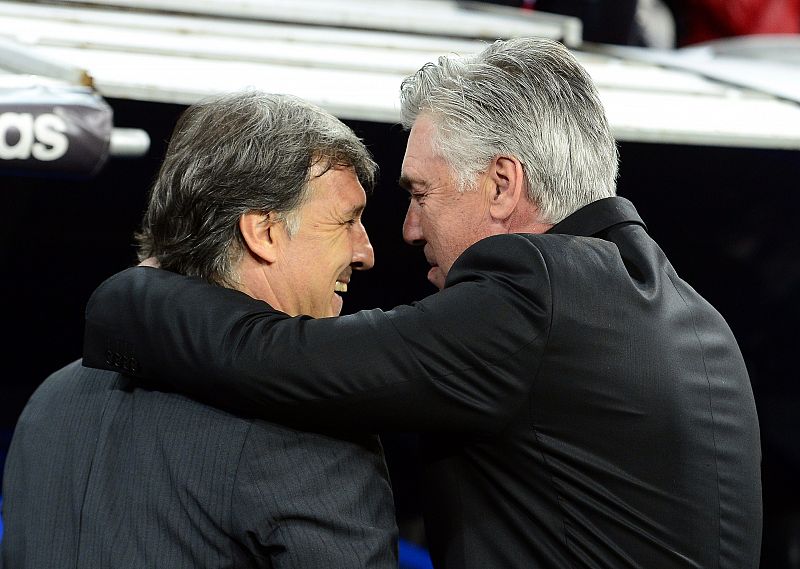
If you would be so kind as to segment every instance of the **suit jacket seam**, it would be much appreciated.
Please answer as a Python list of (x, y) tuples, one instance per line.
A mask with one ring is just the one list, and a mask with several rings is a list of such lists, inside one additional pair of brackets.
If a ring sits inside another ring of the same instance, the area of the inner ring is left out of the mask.
[[(248, 442), (252, 432), (255, 420), (248, 418), (248, 424), (247, 431), (242, 438), (242, 443), (240, 448), (235, 471), (233, 475), (229, 499), (229, 521), (232, 531), (235, 526), (234, 505), (234, 497), (240, 478), (240, 474), (244, 457)], [(264, 559), (260, 552), (252, 550), (246, 546), (247, 541), (245, 537), (240, 538), (245, 550), (259, 559)], [(260, 488), (256, 485), (257, 490), (263, 504), (263, 495)], [(270, 536), (275, 530), (273, 526), (269, 531)], [(244, 534), (248, 531), (248, 527), (243, 527)], [(250, 519), (248, 515), (246, 519)], [(238, 531), (234, 533), (238, 534)]]
[(78, 520), (75, 567), (79, 567), (82, 553), (84, 511), (89, 490), (90, 483), (94, 475), (94, 463), (98, 452), (98, 448), (105, 423), (105, 417), (109, 407), (112, 403), (112, 395), (119, 386), (119, 374), (115, 374), (114, 385), (110, 386), (106, 394), (99, 422), (100, 427), (96, 435), (93, 450), (87, 472), (80, 504), (80, 511)]
[[(553, 478), (553, 470), (548, 460), (547, 454), (544, 452), (540, 437), (540, 433), (535, 425), (533, 405), (534, 405), (533, 386), (529, 398), (529, 419), (535, 439), (539, 448), (538, 450), (547, 469), (548, 477), (561, 513), (561, 525), (563, 533), (563, 542), (565, 551), (571, 554), (571, 549), (568, 537), (566, 519), (566, 512), (563, 503), (563, 499)], [(551, 273), (547, 259), (538, 244), (531, 241), (541, 256), (546, 270), (550, 301), (550, 310), (546, 341), (543, 349), (543, 353), (547, 353), (547, 347), (551, 338), (555, 313), (554, 306), (554, 288), (550, 277)], [(540, 360), (540, 364), (535, 373), (534, 382), (538, 377), (542, 362)], [(570, 559), (570, 567), (574, 567), (571, 558), (567, 558)]]
[(722, 545), (722, 516), (720, 498), (720, 483), (718, 459), (718, 451), (716, 437), (716, 421), (714, 415), (712, 396), (712, 392), (705, 354), (705, 349), (698, 333), (696, 324), (694, 311), (690, 308), (684, 297), (667, 270), (662, 269), (665, 275), (669, 280), (681, 300), (684, 304), (692, 320), (692, 329), (700, 347), (700, 351), (706, 382), (708, 397), (708, 405), (712, 427), (711, 431), (714, 448), (714, 460), (715, 474), (717, 485), (717, 527), (718, 540), (717, 559), (717, 566), (719, 568)]

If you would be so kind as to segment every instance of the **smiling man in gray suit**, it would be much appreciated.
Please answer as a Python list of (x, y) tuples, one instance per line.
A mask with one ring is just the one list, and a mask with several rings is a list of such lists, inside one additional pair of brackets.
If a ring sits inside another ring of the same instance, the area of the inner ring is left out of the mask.
[[(18, 421), (7, 460), (4, 481), (2, 564), (6, 569), (143, 567), (188, 568), (265, 567), (307, 569), (397, 568), (397, 535), (391, 491), (379, 440), (373, 435), (307, 433), (225, 410), (226, 395), (213, 393), (201, 401), (135, 384), (122, 374), (85, 368), (77, 361), (51, 375), (36, 391)], [(372, 268), (374, 257), (361, 217), (376, 168), (366, 148), (348, 127), (323, 110), (291, 97), (248, 92), (223, 97), (190, 107), (176, 126), (138, 237), (140, 258), (154, 257), (165, 268), (202, 279), (291, 313), (322, 317), (338, 315), (353, 271)], [(122, 371), (135, 373), (139, 364), (120, 344), (110, 342), (105, 348)]]

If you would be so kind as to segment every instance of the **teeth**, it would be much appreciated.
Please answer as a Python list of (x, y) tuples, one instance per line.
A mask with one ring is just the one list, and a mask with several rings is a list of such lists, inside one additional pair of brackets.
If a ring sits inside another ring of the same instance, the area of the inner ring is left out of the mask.
[(341, 281), (336, 281), (335, 284), (334, 288), (335, 292), (347, 292), (348, 288), (348, 287), (347, 283), (339, 282)]

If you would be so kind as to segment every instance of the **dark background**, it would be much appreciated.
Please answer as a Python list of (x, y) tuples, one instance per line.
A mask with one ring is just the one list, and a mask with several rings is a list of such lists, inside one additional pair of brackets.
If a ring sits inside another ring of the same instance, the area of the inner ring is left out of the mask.
[[(622, 142), (619, 194), (631, 199), (680, 274), (723, 313), (739, 340), (750, 374), (761, 419), (765, 515), (762, 569), (800, 568), (800, 443), (796, 442), (800, 431), (800, 388), (792, 354), (799, 348), (797, 327), (800, 314), (800, 206), (800, 152), (631, 143)], [(111, 100), (116, 126), (143, 128), (151, 135), (151, 150), (145, 158), (129, 159), (112, 158), (101, 173), (89, 181), (13, 175), (0, 170), (0, 198), (4, 202), (0, 257), (5, 323), (2, 358), (7, 364), (0, 393), (0, 459), (4, 455), (17, 418), (29, 395), (49, 373), (81, 355), (84, 304), (95, 287), (108, 276), (135, 263), (132, 233), (136, 230), (145, 207), (147, 194), (182, 106)], [(434, 290), (425, 280), (427, 266), (421, 253), (401, 241), (401, 226), (408, 198), (396, 185), (407, 136), (398, 125), (347, 121), (369, 146), (381, 167), (381, 180), (363, 217), (376, 251), (376, 268), (356, 275), (345, 301), (345, 312), (374, 307), (388, 308), (420, 298)], [(414, 467), (414, 436), (391, 435), (383, 438), (397, 496), (398, 517), (403, 533), (412, 540), (420, 541)], [(358, 357), (358, 346), (353, 346), (353, 357)]]

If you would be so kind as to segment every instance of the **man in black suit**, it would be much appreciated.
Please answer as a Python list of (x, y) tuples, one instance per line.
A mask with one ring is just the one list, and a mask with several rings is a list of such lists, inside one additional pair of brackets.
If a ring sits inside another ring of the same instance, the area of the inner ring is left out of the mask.
[(114, 368), (116, 354), (106, 354), (107, 341), (123, 341), (140, 364), (134, 374), (198, 395), (222, 392), (254, 412), (312, 425), (423, 432), (425, 524), (434, 565), (441, 568), (690, 567), (758, 567), (762, 520), (759, 427), (748, 375), (738, 345), (723, 317), (678, 276), (629, 201), (615, 195), (618, 155), (597, 92), (586, 72), (564, 46), (546, 39), (525, 38), (497, 42), (472, 57), (444, 57), (408, 78), (401, 87), (403, 122), (410, 132), (400, 180), (411, 198), (403, 229), (407, 242), (422, 246), (430, 267), (428, 279), (442, 290), (412, 305), (327, 319), (293, 318), (242, 295), (152, 268), (132, 268), (100, 286), (87, 307), (84, 365)]
[[(379, 440), (374, 435), (308, 433), (225, 410), (225, 394), (212, 394), (203, 401), (137, 384), (121, 373), (86, 368), (78, 360), (51, 375), (35, 392), (19, 419), (7, 459), (4, 480), (2, 564), (7, 569), (143, 567), (190, 568), (260, 567), (309, 569), (397, 568), (397, 533), (391, 490)], [(140, 258), (155, 258), (164, 268), (200, 278), (291, 314), (338, 315), (343, 303), (336, 291), (347, 288), (353, 269), (370, 269), (375, 258), (360, 217), (376, 168), (366, 148), (350, 129), (327, 112), (291, 97), (243, 92), (189, 107), (178, 122), (154, 188), (138, 240)], [(134, 372), (138, 365), (134, 357), (116, 360), (122, 371)]]

